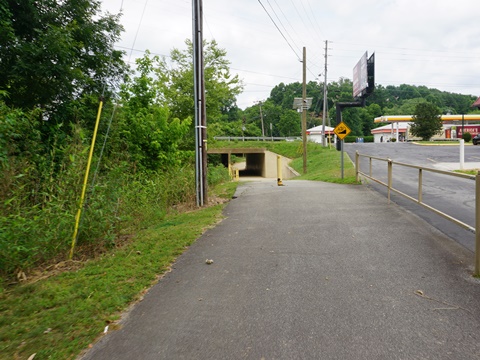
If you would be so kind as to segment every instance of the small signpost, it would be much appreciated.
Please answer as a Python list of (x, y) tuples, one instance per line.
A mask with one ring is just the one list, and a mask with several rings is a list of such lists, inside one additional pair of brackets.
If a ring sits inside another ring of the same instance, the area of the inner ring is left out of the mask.
[(344, 148), (343, 143), (344, 143), (343, 139), (351, 132), (351, 130), (342, 120), (333, 130), (336, 135), (341, 143), (341, 177), (343, 180), (344, 176)]

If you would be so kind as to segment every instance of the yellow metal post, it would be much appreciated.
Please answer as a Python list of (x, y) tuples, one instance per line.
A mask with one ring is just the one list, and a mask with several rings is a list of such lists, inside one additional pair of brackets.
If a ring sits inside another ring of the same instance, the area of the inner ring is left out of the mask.
[(282, 163), (281, 156), (279, 155), (277, 155), (277, 185), (279, 186), (283, 186), (282, 179)]
[(78, 233), (79, 225), (85, 197), (88, 180), (93, 154), (99, 124), (103, 105), (103, 100), (100, 100), (94, 131), (88, 159), (87, 166), (84, 178), (83, 186), (78, 208), (75, 219), (75, 224), (69, 256), (69, 260), (73, 259), (73, 255)]

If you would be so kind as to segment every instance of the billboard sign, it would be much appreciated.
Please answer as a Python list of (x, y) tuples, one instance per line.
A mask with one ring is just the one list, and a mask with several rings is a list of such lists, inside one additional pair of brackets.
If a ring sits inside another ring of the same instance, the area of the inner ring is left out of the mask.
[(356, 65), (353, 70), (353, 97), (356, 98), (361, 96), (363, 92), (367, 89), (368, 85), (368, 80), (367, 61), (368, 55), (366, 51), (365, 53), (360, 59)]
[(375, 84), (375, 54), (372, 54), (369, 59), (366, 51), (353, 70), (353, 98), (364, 98), (371, 94), (374, 90)]

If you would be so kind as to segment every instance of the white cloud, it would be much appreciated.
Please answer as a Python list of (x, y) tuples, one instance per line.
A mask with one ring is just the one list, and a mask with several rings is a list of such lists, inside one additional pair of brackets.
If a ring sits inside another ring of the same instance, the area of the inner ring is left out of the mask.
[[(364, 51), (376, 52), (376, 82), (385, 85), (406, 83), (438, 88), (442, 90), (467, 94), (480, 95), (480, 68), (478, 64), (480, 56), (480, 30), (475, 0), (459, 0), (452, 2), (425, 0), (381, 0), (327, 0), (321, 1), (307, 0), (248, 0), (238, 1), (204, 0), (204, 39), (215, 38), (221, 47), (226, 49), (233, 71), (238, 73), (246, 84), (245, 91), (238, 99), (238, 105), (242, 108), (253, 105), (254, 101), (267, 98), (272, 88), (280, 82), (288, 83), (302, 80), (302, 66), (297, 57), (301, 55), (303, 46), (307, 47), (308, 81), (315, 80), (324, 68), (324, 40), (329, 40), (329, 81), (335, 81), (342, 77), (351, 78), (354, 66)], [(184, 49), (184, 40), (192, 37), (192, 1), (185, 0), (105, 0), (102, 5), (111, 12), (117, 13), (123, 3), (124, 13), (122, 21), (126, 31), (119, 46), (168, 55), (173, 47)], [(267, 9), (288, 42), (284, 39), (262, 7), (260, 1)], [(132, 52), (132, 59), (142, 53)]]

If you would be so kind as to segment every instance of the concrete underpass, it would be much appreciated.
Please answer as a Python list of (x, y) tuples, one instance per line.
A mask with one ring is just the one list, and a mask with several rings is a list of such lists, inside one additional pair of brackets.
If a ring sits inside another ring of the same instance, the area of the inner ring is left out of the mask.
[[(269, 151), (263, 148), (222, 148), (220, 149), (209, 149), (207, 154), (220, 154), (223, 165), (227, 167), (230, 163), (234, 168), (238, 165), (232, 163), (232, 155), (245, 158), (246, 162), (244, 167), (239, 168), (240, 177), (259, 177), (277, 179), (277, 160), (278, 154)], [(281, 156), (281, 161), (282, 179), (289, 179), (299, 175), (299, 174), (288, 165), (291, 159)]]

